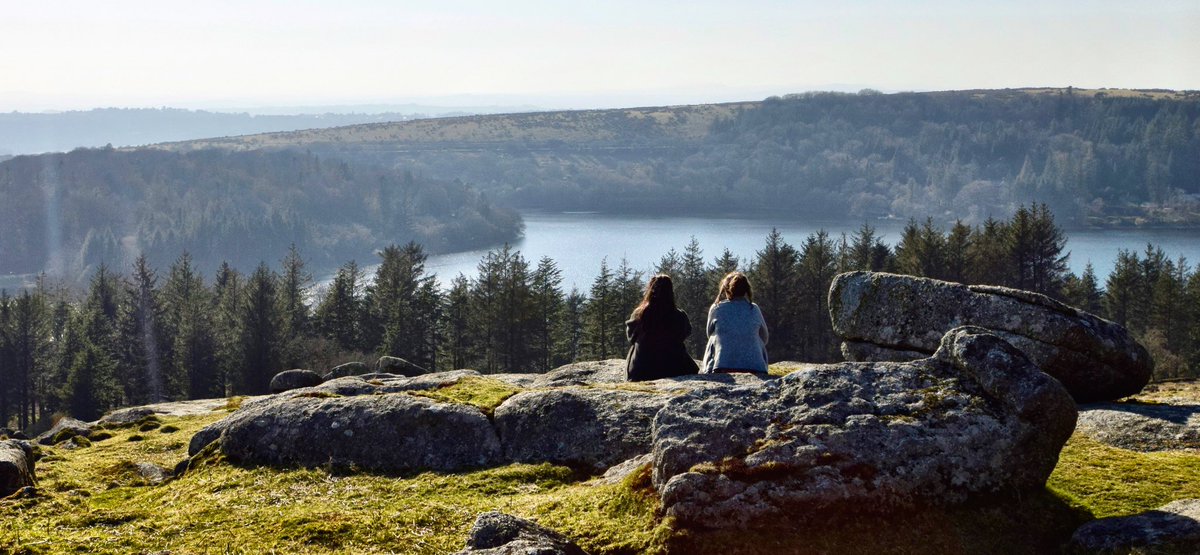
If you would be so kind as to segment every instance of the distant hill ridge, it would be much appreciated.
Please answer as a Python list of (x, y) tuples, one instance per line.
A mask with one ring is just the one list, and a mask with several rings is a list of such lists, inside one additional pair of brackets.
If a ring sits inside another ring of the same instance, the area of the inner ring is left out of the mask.
[(404, 121), (372, 123), (329, 128), (183, 141), (153, 145), (166, 150), (190, 150), (208, 148), (246, 149), (300, 147), (317, 144), (340, 144), (478, 143), (615, 142), (634, 140), (665, 139), (697, 140), (708, 136), (712, 123), (718, 119), (732, 117), (738, 110), (756, 107), (758, 102), (615, 109), (560, 111), (462, 116)]
[(181, 151), (209, 148), (237, 150), (300, 148), (349, 160), (409, 170), (425, 176), (471, 183), (502, 204), (532, 209), (693, 214), (700, 212), (774, 212), (832, 217), (923, 217), (979, 222), (988, 217), (1006, 218), (1022, 203), (1047, 202), (1066, 223), (1116, 223), (1137, 221), (1200, 225), (1200, 209), (1194, 201), (1200, 190), (1200, 91), (1029, 88), (908, 93), (808, 93), (740, 103), (486, 115), (371, 124), (161, 144), (153, 148)]

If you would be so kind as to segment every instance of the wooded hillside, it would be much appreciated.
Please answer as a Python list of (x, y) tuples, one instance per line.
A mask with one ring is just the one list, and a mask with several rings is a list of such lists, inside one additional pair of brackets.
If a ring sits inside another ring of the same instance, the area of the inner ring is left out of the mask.
[(1007, 217), (1022, 203), (1045, 202), (1068, 224), (1200, 223), (1200, 96), (1197, 92), (1051, 89), (1023, 89), (884, 94), (812, 93), (738, 104), (481, 116), (379, 124), (161, 145), (172, 150), (211, 147), (238, 149), (300, 147), (345, 158), (401, 166), (431, 177), (468, 181), (510, 206), (547, 209), (671, 213), (776, 212), (825, 215), (963, 218), (977, 224), (988, 216)]
[(199, 268), (211, 273), (225, 260), (237, 268), (251, 269), (261, 260), (273, 260), (292, 243), (304, 250), (315, 264), (332, 267), (352, 258), (367, 258), (387, 244), (417, 240), (434, 252), (484, 246), (518, 237), (522, 223), (513, 211), (493, 207), (485, 198), (462, 183), (440, 181), (403, 172), (349, 164), (307, 152), (233, 152), (212, 150), (177, 153), (160, 150), (79, 149), (65, 154), (17, 157), (0, 164), (0, 273), (30, 273), (44, 271), (67, 277), (82, 275), (102, 260), (116, 267), (144, 253), (153, 264), (164, 265), (188, 251)]

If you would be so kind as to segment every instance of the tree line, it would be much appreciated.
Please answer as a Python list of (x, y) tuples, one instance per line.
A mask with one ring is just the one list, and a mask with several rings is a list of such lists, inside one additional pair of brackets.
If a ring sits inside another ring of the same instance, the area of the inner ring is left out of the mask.
[[(23, 427), (56, 412), (91, 420), (113, 407), (166, 400), (266, 393), (272, 376), (283, 369), (302, 367), (322, 372), (341, 362), (396, 356), (432, 370), (474, 368), (484, 373), (543, 372), (573, 361), (624, 357), (627, 347), (623, 323), (642, 295), (648, 274), (623, 262), (600, 261), (598, 274), (587, 291), (564, 290), (560, 267), (549, 257), (532, 262), (507, 245), (490, 252), (480, 261), (476, 277), (456, 276), (442, 285), (426, 269), (427, 252), (416, 242), (384, 248), (372, 277), (352, 261), (342, 265), (328, 285), (318, 288), (294, 244), (275, 269), (263, 263), (246, 275), (226, 263), (208, 280), (187, 253), (177, 258), (161, 276), (142, 255), (122, 274), (101, 263), (83, 292), (48, 282), (15, 295), (0, 294), (0, 423)], [(1065, 236), (1045, 204), (1019, 208), (1012, 218), (969, 226), (959, 221), (946, 231), (929, 219), (909, 222), (895, 247), (885, 244), (868, 223), (852, 234), (834, 237), (820, 230), (795, 247), (774, 230), (752, 260), (742, 260), (727, 251), (708, 259), (695, 239), (680, 251), (668, 250), (652, 271), (672, 275), (678, 304), (689, 316), (694, 331), (686, 342), (693, 356), (703, 353), (705, 319), (721, 277), (734, 269), (748, 273), (771, 332), (769, 359), (823, 362), (841, 359), (828, 316), (827, 291), (835, 274), (856, 270), (889, 271), (968, 283), (1002, 285), (1040, 292), (1125, 325), (1147, 345), (1157, 362), (1156, 379), (1197, 375), (1200, 353), (1200, 271), (1150, 245), (1143, 254), (1121, 250), (1113, 272), (1102, 285), (1090, 266), (1079, 277), (1066, 270)]]

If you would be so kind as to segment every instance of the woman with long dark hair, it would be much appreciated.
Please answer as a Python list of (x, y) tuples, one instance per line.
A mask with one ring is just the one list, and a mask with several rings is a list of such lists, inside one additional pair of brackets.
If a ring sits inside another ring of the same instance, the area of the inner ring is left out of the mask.
[(626, 323), (627, 335), (631, 343), (627, 358), (627, 380), (640, 381), (697, 373), (699, 369), (687, 351), (683, 341), (692, 331), (687, 315), (677, 308), (671, 278), (663, 273), (650, 278), (643, 298)]
[(708, 313), (706, 328), (708, 338), (703, 361), (703, 373), (724, 372), (748, 372), (765, 373), (769, 370), (766, 346), (769, 336), (765, 320), (759, 308), (752, 300), (752, 290), (748, 279), (742, 272), (731, 272), (723, 278), (716, 298)]

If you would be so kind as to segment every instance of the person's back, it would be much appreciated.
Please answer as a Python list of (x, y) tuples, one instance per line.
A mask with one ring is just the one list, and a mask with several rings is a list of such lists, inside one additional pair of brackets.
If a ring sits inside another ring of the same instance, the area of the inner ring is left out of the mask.
[(631, 344), (627, 359), (627, 379), (631, 381), (641, 381), (695, 373), (699, 370), (695, 362), (687, 352), (684, 341), (692, 330), (687, 315), (675, 307), (672, 285), (667, 275), (654, 276), (648, 284), (645, 298), (626, 323), (626, 332)]
[(717, 302), (710, 307), (706, 328), (708, 338), (704, 358), (703, 372), (768, 372), (768, 361), (766, 347), (768, 336), (765, 320), (758, 306), (752, 302), (748, 280), (741, 273), (733, 272), (723, 280), (722, 289)]

